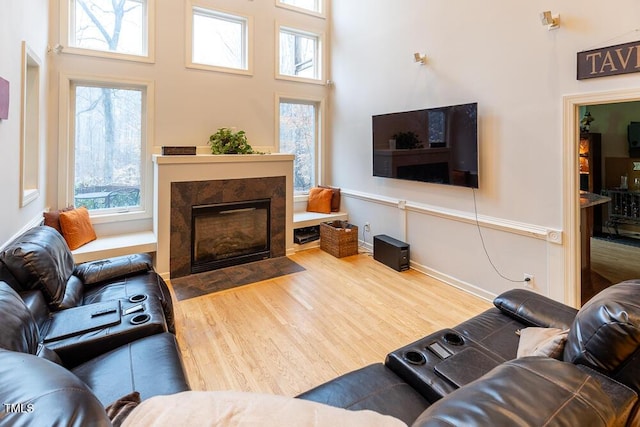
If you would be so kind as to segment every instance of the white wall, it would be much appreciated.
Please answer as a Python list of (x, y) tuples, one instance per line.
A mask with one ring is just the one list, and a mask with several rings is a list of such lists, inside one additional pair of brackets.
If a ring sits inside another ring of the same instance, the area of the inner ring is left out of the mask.
[[(538, 290), (557, 299), (564, 299), (563, 247), (571, 230), (563, 230), (562, 199), (573, 195), (563, 194), (562, 95), (594, 92), (640, 86), (639, 74), (576, 81), (576, 52), (637, 40), (640, 4), (632, 0), (618, 0), (608, 4), (570, 0), (561, 4), (538, 1), (530, 2), (466, 2), (405, 0), (390, 7), (388, 2), (353, 0), (332, 2), (332, 80), (336, 81), (332, 95), (331, 184), (373, 197), (379, 196), (431, 207), (424, 213), (400, 212), (395, 223), (380, 223), (370, 212), (375, 202), (348, 201), (351, 219), (358, 224), (370, 220), (373, 234), (388, 231), (412, 244), (412, 257), (421, 269), (449, 278), (452, 283), (491, 295), (519, 285), (500, 278), (487, 262), (476, 227), (454, 218), (474, 216), (473, 196), (470, 190), (423, 183), (411, 183), (372, 177), (371, 115), (470, 102), (479, 102), (480, 154), (480, 188), (476, 193), (478, 212), (490, 223), (500, 222), (498, 229), (484, 229), (486, 247), (499, 270), (511, 279), (521, 280), (524, 272), (534, 274)], [(550, 31), (540, 24), (539, 13), (550, 8), (561, 15), (561, 29)], [(527, 237), (524, 228), (550, 233), (553, 238)], [(413, 62), (413, 52), (425, 53), (429, 61), (424, 67)], [(443, 210), (457, 213), (444, 219), (431, 213)], [(560, 239), (553, 231), (563, 231)]]
[[(46, 53), (48, 22), (48, 0), (3, 0), (0, 6), (0, 76), (10, 82), (10, 96), (9, 119), (0, 121), (0, 181), (2, 185), (0, 191), (0, 244), (7, 240), (36, 218), (41, 217), (45, 202), (46, 181), (45, 176), (46, 165), (44, 161), (46, 154), (47, 107), (46, 100), (48, 88), (46, 61)], [(41, 129), (40, 133), (41, 170), (39, 178), (40, 196), (24, 208), (20, 208), (20, 144), (21, 98), (20, 93), (22, 69), (21, 64), (22, 41), (26, 41), (29, 46), (42, 62), (40, 71), (41, 109), (40, 113)]]

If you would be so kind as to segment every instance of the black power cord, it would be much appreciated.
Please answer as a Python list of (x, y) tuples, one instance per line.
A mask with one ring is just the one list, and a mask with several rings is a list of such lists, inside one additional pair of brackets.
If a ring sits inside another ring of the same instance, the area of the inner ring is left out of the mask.
[(486, 247), (480, 224), (479, 225), (478, 212), (476, 198), (475, 188), (472, 188), (473, 199), (474, 205), (475, 221), (478, 231), (483, 249), (488, 261), (493, 268), (496, 273), (502, 278), (510, 282), (515, 283), (526, 283), (531, 281), (531, 278), (528, 277), (523, 280), (514, 280), (503, 275), (498, 269), (492, 260), (490, 256)]

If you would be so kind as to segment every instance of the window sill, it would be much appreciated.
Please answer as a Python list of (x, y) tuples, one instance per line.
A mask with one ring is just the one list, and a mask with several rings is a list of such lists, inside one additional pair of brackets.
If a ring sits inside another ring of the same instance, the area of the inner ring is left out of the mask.
[(79, 248), (72, 251), (74, 262), (79, 263), (130, 254), (145, 252), (155, 252), (157, 249), (157, 240), (155, 234), (151, 231), (124, 234), (98, 237), (97, 239), (84, 245)]

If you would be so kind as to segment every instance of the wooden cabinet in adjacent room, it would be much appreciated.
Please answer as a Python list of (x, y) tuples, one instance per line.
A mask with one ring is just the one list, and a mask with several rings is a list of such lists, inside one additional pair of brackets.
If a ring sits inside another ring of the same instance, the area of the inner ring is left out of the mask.
[[(601, 133), (580, 133), (579, 154), (580, 190), (589, 192), (590, 193), (601, 194), (602, 188), (602, 168), (601, 145)], [(597, 234), (602, 234), (603, 216), (603, 206), (598, 206), (594, 208), (593, 217), (593, 231)]]
[(600, 194), (602, 187), (602, 171), (601, 148), (601, 133), (580, 133), (579, 155), (580, 185), (580, 190)]

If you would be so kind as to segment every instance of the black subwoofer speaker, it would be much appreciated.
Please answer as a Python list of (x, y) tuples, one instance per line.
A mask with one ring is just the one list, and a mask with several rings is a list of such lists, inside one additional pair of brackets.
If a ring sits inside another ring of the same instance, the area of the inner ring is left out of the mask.
[(385, 235), (377, 235), (373, 237), (374, 255), (374, 259), (398, 271), (404, 271), (409, 269), (410, 255), (410, 245), (406, 243)]

